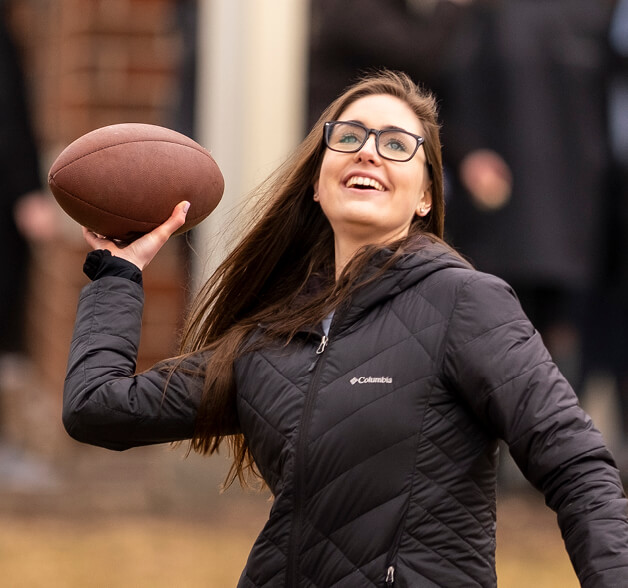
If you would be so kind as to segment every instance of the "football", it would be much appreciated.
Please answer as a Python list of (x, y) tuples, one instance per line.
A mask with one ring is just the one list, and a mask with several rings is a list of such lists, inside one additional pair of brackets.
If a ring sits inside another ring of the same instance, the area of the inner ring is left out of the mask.
[(186, 222), (176, 233), (183, 233), (200, 223), (214, 210), (223, 195), (224, 179), (219, 167), (207, 149), (185, 135), (164, 127), (140, 123), (122, 123), (96, 129), (78, 138), (62, 151), (51, 166), (48, 176), (48, 182), (51, 192), (62, 209), (79, 224), (102, 236), (126, 242), (131, 241), (152, 230), (165, 221), (179, 202), (186, 200), (191, 203)]

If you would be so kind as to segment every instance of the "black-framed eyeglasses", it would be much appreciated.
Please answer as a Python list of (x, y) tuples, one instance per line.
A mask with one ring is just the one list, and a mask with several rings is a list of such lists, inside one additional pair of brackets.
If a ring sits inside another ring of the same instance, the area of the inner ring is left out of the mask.
[(420, 145), (424, 142), (424, 138), (404, 130), (395, 128), (379, 130), (368, 128), (359, 122), (339, 121), (327, 121), (324, 126), (324, 137), (326, 146), (331, 150), (344, 153), (355, 153), (363, 147), (371, 134), (375, 134), (375, 142), (377, 153), (383, 158), (399, 162), (405, 162), (411, 160), (416, 153)]

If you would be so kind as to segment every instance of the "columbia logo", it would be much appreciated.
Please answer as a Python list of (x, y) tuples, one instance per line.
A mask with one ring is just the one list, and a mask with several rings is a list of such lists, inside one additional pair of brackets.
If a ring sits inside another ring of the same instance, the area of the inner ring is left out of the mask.
[(360, 384), (382, 383), (387, 384), (392, 384), (394, 380), (390, 377), (353, 377), (350, 381), (351, 385)]

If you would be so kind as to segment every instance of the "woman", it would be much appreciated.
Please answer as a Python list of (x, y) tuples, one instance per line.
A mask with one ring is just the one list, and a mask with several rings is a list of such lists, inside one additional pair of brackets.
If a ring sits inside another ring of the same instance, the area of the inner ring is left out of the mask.
[(134, 376), (142, 306), (141, 271), (185, 218), (186, 203), (181, 203), (164, 225), (123, 249), (84, 231), (92, 248), (85, 270), (94, 281), (81, 293), (64, 397), (64, 424), (76, 439), (114, 449), (187, 439), (197, 452), (212, 453), (226, 440), (235, 455), (228, 482), (257, 469), (275, 497), (269, 519), (252, 550), (238, 586), (495, 586), (495, 486), (498, 438), (505, 439), (520, 468), (556, 512), (575, 569), (584, 586), (621, 585), (628, 579), (628, 523), (625, 500), (613, 459), (507, 285), (495, 277), (475, 271), (442, 242), (444, 210), (440, 146), (435, 101), (403, 74), (385, 71), (358, 82), (329, 106), (297, 151), (266, 186), (267, 201), (251, 228), (199, 294), (184, 332), (181, 356)]

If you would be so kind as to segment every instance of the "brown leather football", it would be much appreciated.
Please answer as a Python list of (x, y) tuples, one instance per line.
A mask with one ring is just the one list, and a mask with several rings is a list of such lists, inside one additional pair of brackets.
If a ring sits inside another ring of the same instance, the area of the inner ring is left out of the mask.
[(194, 227), (209, 215), (219, 203), (224, 190), (224, 180), (218, 165), (207, 150), (187, 136), (164, 127), (140, 123), (122, 123), (99, 128), (80, 137), (63, 150), (50, 168), (48, 182), (53, 195), (63, 210), (78, 223), (100, 235), (123, 241), (131, 241), (157, 227), (169, 217), (177, 203), (186, 200), (191, 204), (185, 224), (176, 232), (181, 233)]

